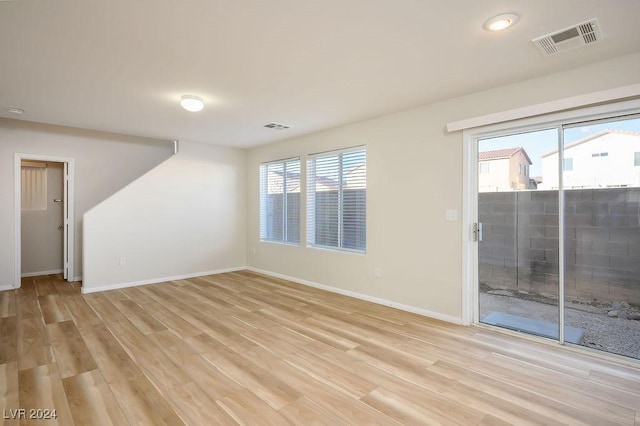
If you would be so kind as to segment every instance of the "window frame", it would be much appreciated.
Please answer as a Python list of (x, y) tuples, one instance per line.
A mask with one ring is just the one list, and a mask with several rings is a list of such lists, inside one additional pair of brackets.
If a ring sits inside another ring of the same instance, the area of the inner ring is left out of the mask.
[[(306, 244), (308, 248), (338, 252), (358, 254), (366, 254), (367, 246), (367, 230), (367, 206), (368, 202), (366, 198), (367, 182), (367, 151), (366, 144), (352, 147), (315, 153), (307, 155), (306, 162), (306, 171), (305, 175), (307, 180), (306, 191), (306, 208), (307, 212), (306, 229)], [(343, 230), (344, 211), (342, 202), (343, 196), (343, 181), (344, 177), (343, 162), (343, 155), (354, 152), (364, 152), (365, 176), (364, 175), (365, 188), (365, 214), (364, 223), (365, 231), (364, 246), (363, 250), (346, 247), (344, 247)], [(337, 155), (339, 159), (338, 171), (339, 169), (339, 191), (338, 198), (339, 202), (338, 223), (338, 246), (319, 244), (315, 242), (316, 240), (315, 180), (310, 174), (315, 172), (315, 161), (319, 158), (329, 158)]]
[[(298, 216), (298, 241), (288, 241), (288, 216), (287, 211), (288, 203), (287, 201), (288, 195), (286, 184), (287, 179), (286, 172), (288, 163), (297, 162), (300, 176), (299, 191), (300, 196), (299, 205), (299, 210), (302, 206), (302, 162), (301, 158), (299, 156), (283, 159), (270, 161), (259, 164), (259, 238), (260, 242), (297, 246), (301, 245), (302, 228), (301, 219), (301, 211)], [(279, 163), (283, 168), (283, 199), (282, 222), (283, 226), (282, 239), (274, 238), (270, 238), (266, 236), (267, 229), (268, 201), (268, 188), (263, 188), (263, 184), (268, 186), (268, 176), (269, 166), (278, 165)]]

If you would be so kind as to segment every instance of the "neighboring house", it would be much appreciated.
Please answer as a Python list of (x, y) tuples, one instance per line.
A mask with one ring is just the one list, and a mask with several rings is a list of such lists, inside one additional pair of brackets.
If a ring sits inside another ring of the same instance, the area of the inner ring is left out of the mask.
[(541, 187), (543, 180), (542, 181), (542, 176), (535, 176), (530, 178), (530, 189), (537, 189)]
[(529, 176), (531, 161), (524, 148), (520, 147), (480, 152), (479, 157), (478, 171), (479, 175), (479, 192), (489, 192), (504, 191), (528, 189), (532, 188)]
[[(270, 170), (267, 179), (267, 194), (282, 194), (283, 192), (285, 180), (284, 177), (284, 172), (277, 170)], [(300, 172), (287, 172), (286, 177), (286, 187), (287, 193), (300, 193)]]
[[(564, 153), (564, 164), (563, 187), (570, 188), (627, 187), (631, 186), (636, 187), (640, 186), (640, 133), (627, 131), (613, 130), (606, 130), (584, 138), (565, 146)], [(543, 181), (539, 189), (558, 189), (558, 149), (542, 155), (543, 167)]]

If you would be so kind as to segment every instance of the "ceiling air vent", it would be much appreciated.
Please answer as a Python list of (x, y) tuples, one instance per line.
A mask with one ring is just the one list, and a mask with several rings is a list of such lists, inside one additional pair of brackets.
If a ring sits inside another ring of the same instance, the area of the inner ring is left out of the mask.
[(274, 123), (273, 122), (265, 125), (264, 126), (264, 127), (273, 129), (278, 130), (282, 130), (289, 129), (290, 127), (290, 126), (282, 124)]
[(591, 44), (601, 41), (603, 36), (598, 22), (596, 18), (573, 26), (532, 40), (541, 52), (545, 55), (552, 55), (564, 51)]

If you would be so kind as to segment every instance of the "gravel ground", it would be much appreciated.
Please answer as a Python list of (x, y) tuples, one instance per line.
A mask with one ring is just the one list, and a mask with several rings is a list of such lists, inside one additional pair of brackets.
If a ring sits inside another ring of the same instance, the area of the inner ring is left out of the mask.
[[(608, 312), (617, 306), (606, 305), (596, 306), (589, 304), (575, 302), (566, 304), (565, 311), (565, 325), (582, 329), (585, 334), (581, 345), (634, 358), (640, 359), (640, 321), (626, 319), (627, 314), (638, 311), (625, 305), (617, 311), (620, 317), (614, 318), (608, 316)], [(518, 297), (507, 291), (493, 290), (488, 293), (480, 292), (480, 319), (491, 312), (502, 312), (523, 317), (556, 323), (558, 314), (557, 302), (550, 299), (529, 300)]]

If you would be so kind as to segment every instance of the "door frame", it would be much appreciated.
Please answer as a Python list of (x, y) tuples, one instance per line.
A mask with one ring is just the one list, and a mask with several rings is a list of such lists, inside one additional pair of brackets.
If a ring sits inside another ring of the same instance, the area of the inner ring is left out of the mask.
[[(479, 325), (478, 286), (478, 245), (473, 239), (473, 224), (477, 222), (478, 214), (477, 199), (478, 193), (477, 178), (478, 174), (477, 165), (478, 152), (477, 143), (479, 139), (501, 135), (539, 130), (547, 128), (560, 127), (572, 123), (595, 120), (612, 116), (638, 113), (640, 109), (640, 99), (636, 99), (595, 106), (584, 105), (584, 107), (511, 121), (463, 130), (463, 201), (462, 224), (462, 280), (461, 321), (463, 325)], [(560, 332), (564, 331), (562, 326)]]
[(63, 163), (68, 173), (63, 177), (67, 196), (65, 199), (63, 208), (66, 213), (63, 226), (66, 228), (66, 239), (63, 243), (67, 253), (63, 253), (64, 263), (63, 268), (66, 272), (67, 281), (74, 282), (75, 238), (74, 192), (75, 184), (75, 170), (73, 158), (44, 155), (20, 153), (14, 153), (14, 191), (15, 213), (14, 219), (15, 229), (15, 277), (14, 288), (20, 288), (22, 275), (21, 254), (22, 239), (21, 224), (21, 212), (22, 208), (21, 203), (22, 194), (21, 187), (21, 166), (22, 160), (45, 161)]

